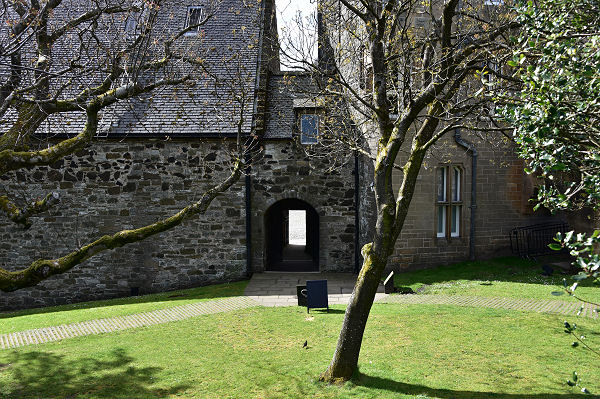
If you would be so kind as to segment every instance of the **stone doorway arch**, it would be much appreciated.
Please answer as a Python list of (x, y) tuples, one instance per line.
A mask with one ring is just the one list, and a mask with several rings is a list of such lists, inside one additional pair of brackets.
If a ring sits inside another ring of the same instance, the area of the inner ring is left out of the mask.
[[(316, 210), (308, 203), (300, 199), (288, 198), (279, 201), (270, 206), (265, 213), (264, 219), (265, 227), (265, 244), (266, 248), (265, 271), (300, 272), (319, 272), (319, 216)], [(306, 223), (306, 240), (305, 245), (294, 245), (289, 243), (289, 211), (295, 210), (305, 211)]]

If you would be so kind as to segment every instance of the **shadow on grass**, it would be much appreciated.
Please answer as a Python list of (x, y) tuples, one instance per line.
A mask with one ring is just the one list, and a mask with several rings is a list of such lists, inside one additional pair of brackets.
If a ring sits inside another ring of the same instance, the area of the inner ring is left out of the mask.
[(39, 308), (33, 308), (10, 312), (0, 312), (0, 320), (3, 319), (35, 314), (41, 314), (80, 309), (89, 309), (102, 307), (148, 303), (151, 302), (163, 302), (189, 300), (204, 299), (216, 299), (244, 295), (244, 290), (248, 281), (239, 281), (237, 282), (199, 287), (153, 294), (94, 301)]
[(443, 399), (482, 399), (486, 398), (495, 399), (569, 399), (582, 398), (581, 394), (553, 394), (545, 393), (517, 394), (486, 392), (464, 391), (432, 388), (424, 386), (404, 383), (385, 378), (377, 377), (360, 373), (352, 381), (355, 385), (367, 388), (385, 390), (401, 394), (412, 395), (425, 395), (429, 397)]
[[(492, 281), (510, 282), (536, 284), (561, 285), (563, 278), (567, 278), (567, 282), (575, 272), (565, 272), (558, 267), (554, 267), (554, 272), (552, 276), (543, 276), (542, 263), (550, 264), (552, 261), (536, 262), (513, 257), (504, 257), (486, 261), (476, 261), (462, 262), (451, 265), (422, 270), (399, 273), (395, 275), (394, 282), (396, 287), (408, 286), (421, 284), (430, 285), (459, 280), (467, 280), (480, 281), (482, 285), (493, 285)], [(581, 282), (580, 286), (594, 286), (590, 278)]]
[(0, 375), (4, 381), (9, 381), (0, 387), (0, 397), (5, 399), (50, 398), (74, 398), (87, 395), (96, 398), (126, 399), (162, 398), (172, 395), (189, 388), (185, 385), (173, 386), (167, 389), (154, 387), (158, 380), (156, 376), (162, 368), (156, 367), (135, 367), (133, 358), (127, 355), (124, 349), (114, 349), (106, 358), (100, 359), (84, 358), (73, 361), (66, 361), (62, 355), (43, 352), (15, 352), (3, 360), (9, 362), (0, 369)]
[(321, 315), (334, 314), (341, 314), (345, 313), (345, 308), (343, 309), (329, 308), (328, 310), (324, 309), (311, 309), (310, 314), (317, 314)]

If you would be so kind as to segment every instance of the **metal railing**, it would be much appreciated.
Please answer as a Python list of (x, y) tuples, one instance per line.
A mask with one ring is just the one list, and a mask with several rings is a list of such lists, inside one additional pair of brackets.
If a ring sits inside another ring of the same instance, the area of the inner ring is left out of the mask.
[(555, 242), (553, 239), (558, 232), (565, 233), (571, 229), (566, 222), (559, 222), (557, 223), (547, 223), (518, 227), (511, 230), (510, 235), (511, 250), (514, 255), (524, 258), (532, 258), (538, 256), (550, 254), (556, 254), (557, 252), (550, 249), (548, 245)]

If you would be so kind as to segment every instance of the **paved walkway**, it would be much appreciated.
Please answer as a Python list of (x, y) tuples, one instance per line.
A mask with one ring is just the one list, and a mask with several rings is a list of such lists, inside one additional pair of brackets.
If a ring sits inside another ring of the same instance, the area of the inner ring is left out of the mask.
[[(245, 295), (261, 304), (263, 306), (292, 306), (297, 305), (296, 285), (305, 285), (307, 280), (311, 280), (326, 279), (328, 288), (328, 300), (329, 304), (346, 304), (348, 303), (356, 281), (357, 275), (349, 273), (301, 273), (271, 272), (269, 273), (255, 273), (251, 279), (245, 290)], [(387, 296), (383, 293), (385, 288), (380, 283), (375, 300), (380, 300)]]
[(577, 314), (583, 306), (579, 316), (594, 318), (598, 318), (597, 306), (589, 304), (584, 304), (580, 302), (569, 302), (553, 300), (524, 299), (518, 298), (484, 297), (448, 295), (394, 295), (381, 299), (380, 303), (417, 304), (425, 304), (448, 305), (513, 310), (528, 311), (542, 313), (548, 313), (561, 314), (573, 316)]
[[(296, 285), (304, 285), (307, 279), (328, 279), (329, 304), (347, 304), (357, 276), (350, 274), (264, 273), (254, 275), (245, 291), (246, 296), (219, 299), (172, 307), (165, 309), (124, 316), (42, 328), (5, 334), (0, 334), (0, 349), (14, 348), (27, 345), (38, 344), (76, 337), (110, 332), (182, 320), (202, 315), (211, 314), (259, 306), (297, 306)], [(381, 286), (376, 295), (376, 301), (380, 303), (451, 305), (485, 308), (490, 308), (570, 315), (576, 315), (580, 310), (582, 303), (574, 302), (512, 298), (435, 295), (385, 295)], [(598, 318), (598, 313), (593, 305), (585, 304), (579, 315), (585, 317)]]
[(27, 345), (38, 344), (76, 337), (110, 332), (159, 324), (187, 319), (192, 317), (229, 311), (258, 306), (258, 303), (247, 297), (232, 297), (229, 298), (200, 302), (147, 312), (105, 319), (93, 320), (72, 324), (48, 327), (0, 335), (0, 349), (14, 348)]

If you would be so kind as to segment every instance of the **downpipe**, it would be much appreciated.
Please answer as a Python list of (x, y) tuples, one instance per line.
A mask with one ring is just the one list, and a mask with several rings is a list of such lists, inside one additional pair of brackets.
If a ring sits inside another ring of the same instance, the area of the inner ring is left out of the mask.
[(454, 135), (454, 139), (457, 144), (470, 152), (472, 160), (471, 177), (471, 203), (469, 207), (470, 209), (470, 224), (469, 247), (469, 258), (471, 261), (475, 260), (475, 229), (476, 231), (475, 221), (477, 205), (476, 195), (477, 179), (477, 164), (478, 152), (474, 145), (462, 139), (461, 134), (459, 129), (456, 129)]

